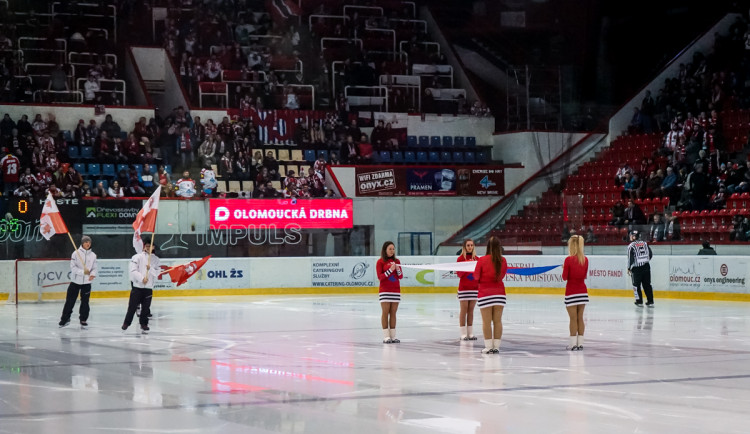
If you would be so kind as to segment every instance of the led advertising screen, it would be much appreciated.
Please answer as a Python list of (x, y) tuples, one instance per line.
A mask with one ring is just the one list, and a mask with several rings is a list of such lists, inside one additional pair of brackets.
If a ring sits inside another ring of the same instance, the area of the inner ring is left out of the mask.
[(296, 227), (302, 229), (345, 229), (353, 227), (353, 204), (352, 199), (210, 199), (210, 229), (227, 229), (269, 226), (277, 228)]

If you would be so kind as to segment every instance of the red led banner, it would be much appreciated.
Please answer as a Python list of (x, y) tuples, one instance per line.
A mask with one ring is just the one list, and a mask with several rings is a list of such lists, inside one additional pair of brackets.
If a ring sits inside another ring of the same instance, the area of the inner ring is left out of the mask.
[(290, 199), (210, 199), (210, 229), (225, 229), (269, 226), (273, 225), (277, 228), (296, 227), (303, 229), (353, 228), (353, 203), (351, 199), (298, 199), (294, 201)]

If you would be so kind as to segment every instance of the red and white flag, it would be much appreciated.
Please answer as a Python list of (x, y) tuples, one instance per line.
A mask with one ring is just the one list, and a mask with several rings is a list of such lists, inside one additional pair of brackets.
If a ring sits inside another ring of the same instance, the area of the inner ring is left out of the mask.
[(54, 199), (49, 192), (43, 207), (40, 219), (40, 231), (42, 236), (48, 241), (53, 235), (58, 234), (68, 233), (68, 230), (59, 212), (58, 208)]
[(133, 246), (136, 252), (137, 253), (142, 252), (144, 247), (141, 237), (143, 232), (155, 232), (155, 225), (157, 216), (161, 187), (160, 185), (147, 201), (137, 215), (136, 219), (132, 225), (134, 230)]
[(165, 274), (169, 274), (172, 282), (179, 286), (184, 283), (204, 265), (211, 256), (211, 254), (199, 260), (191, 262), (187, 264), (170, 267), (161, 273), (160, 277)]

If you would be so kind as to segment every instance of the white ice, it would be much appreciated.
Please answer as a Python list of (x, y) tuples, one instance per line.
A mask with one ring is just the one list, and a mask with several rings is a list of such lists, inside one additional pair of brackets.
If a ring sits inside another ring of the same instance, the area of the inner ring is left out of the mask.
[(120, 330), (127, 303), (125, 299), (93, 299), (89, 331), (77, 327), (77, 305), (70, 327), (58, 329), (61, 303), (0, 305), (0, 433), (359, 433), (750, 433), (750, 305), (745, 303), (657, 299), (655, 309), (636, 308), (628, 298), (593, 297), (586, 310), (586, 340), (583, 352), (566, 352), (568, 323), (561, 296), (510, 295), (504, 316), (504, 332), (500, 355), (482, 355), (481, 319), (477, 310), (474, 329), (480, 340), (460, 343), (455, 295), (404, 294), (398, 315), (398, 344), (383, 345), (377, 296), (287, 296), (154, 299), (151, 335), (141, 336), (135, 323), (125, 334)]

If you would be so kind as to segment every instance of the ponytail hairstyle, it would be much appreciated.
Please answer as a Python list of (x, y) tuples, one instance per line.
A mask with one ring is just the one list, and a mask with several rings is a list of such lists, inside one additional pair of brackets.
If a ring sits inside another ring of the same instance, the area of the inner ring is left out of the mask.
[(502, 248), (499, 239), (493, 236), (489, 240), (487, 246), (487, 254), (491, 256), (491, 260), (495, 270), (495, 281), (500, 281), (501, 270), (502, 266)]
[[(389, 259), (387, 255), (387, 250), (390, 245), (394, 245), (394, 249), (395, 248), (395, 244), (391, 241), (386, 241), (383, 245), (381, 251), (381, 258), (383, 261), (387, 261)], [(395, 252), (394, 253), (393, 258), (395, 261), (396, 257), (396, 256)]]
[(569, 255), (577, 257), (579, 264), (583, 265), (585, 261), (584, 250), (584, 238), (579, 235), (572, 235), (568, 241), (568, 245)]
[(468, 259), (475, 260), (476, 258), (476, 245), (470, 256), (468, 256), (466, 248), (466, 245), (470, 242), (474, 243), (474, 239), (469, 238), (465, 240), (464, 241), (462, 245), (461, 256), (465, 258), (463, 259)]

